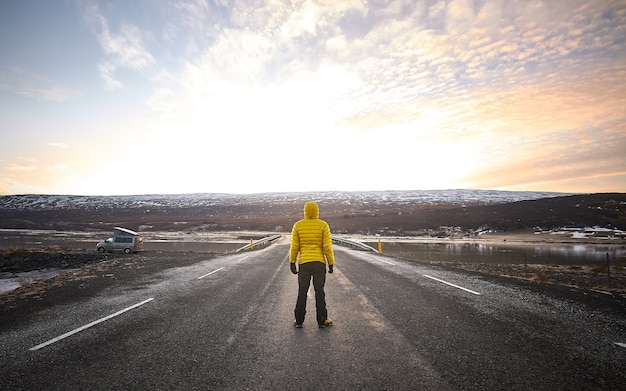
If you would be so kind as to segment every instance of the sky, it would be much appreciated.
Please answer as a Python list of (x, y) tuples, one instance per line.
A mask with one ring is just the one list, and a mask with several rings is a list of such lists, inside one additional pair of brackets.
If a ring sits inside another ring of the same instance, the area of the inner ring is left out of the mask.
[(4, 0), (0, 2), (0, 195), (25, 194), (124, 195), (150, 194), (467, 189), (574, 192), (626, 192), (626, 0), (382, 0), (378, 1), (340, 0), (162, 0), (105, 1), (89, 0)]

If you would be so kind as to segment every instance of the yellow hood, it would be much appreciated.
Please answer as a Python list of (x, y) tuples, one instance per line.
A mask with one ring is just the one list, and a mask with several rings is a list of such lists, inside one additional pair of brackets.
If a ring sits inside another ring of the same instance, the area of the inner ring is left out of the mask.
[(307, 219), (318, 219), (319, 217), (319, 209), (318, 205), (314, 202), (307, 202), (304, 207), (304, 217)]

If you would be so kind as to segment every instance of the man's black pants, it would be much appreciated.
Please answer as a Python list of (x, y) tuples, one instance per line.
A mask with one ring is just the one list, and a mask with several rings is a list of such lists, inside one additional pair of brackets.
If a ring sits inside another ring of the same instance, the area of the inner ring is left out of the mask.
[(327, 317), (327, 313), (324, 288), (326, 275), (326, 267), (325, 263), (315, 261), (306, 263), (299, 265), (298, 277), (299, 291), (295, 309), (294, 311), (296, 323), (303, 324), (306, 312), (306, 307), (307, 295), (312, 277), (315, 292), (316, 306), (316, 312), (318, 325), (323, 324)]

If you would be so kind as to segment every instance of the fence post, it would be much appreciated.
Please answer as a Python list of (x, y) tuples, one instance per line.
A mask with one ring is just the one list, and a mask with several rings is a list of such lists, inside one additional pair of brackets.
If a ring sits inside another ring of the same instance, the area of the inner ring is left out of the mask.
[(524, 277), (526, 278), (528, 277), (527, 266), (527, 255), (525, 251), (524, 258)]
[(610, 259), (608, 251), (606, 254), (607, 264), (607, 272), (608, 286), (610, 289), (611, 285), (611, 281), (610, 264)]

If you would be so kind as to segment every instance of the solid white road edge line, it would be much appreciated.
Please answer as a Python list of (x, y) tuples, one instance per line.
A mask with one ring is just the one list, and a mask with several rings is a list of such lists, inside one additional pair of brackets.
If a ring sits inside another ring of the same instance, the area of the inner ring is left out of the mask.
[(200, 279), (201, 279), (217, 272), (223, 269), (225, 267), (221, 267), (221, 268), (215, 270), (199, 277), (197, 278)]
[(621, 347), (626, 348), (626, 343), (614, 342), (616, 344)]
[(155, 298), (151, 298), (119, 311), (115, 313), (100, 319), (78, 328), (59, 336), (41, 344), (35, 346), (29, 349), (31, 351), (35, 351), (59, 341), (70, 336), (85, 330), (98, 324), (111, 319), (126, 312), (136, 308), (149, 302)]
[(480, 295), (480, 293), (468, 289), (454, 284), (448, 282), (431, 276), (423, 274), (423, 276), (434, 280), (448, 285), (465, 291), (476, 295)]

